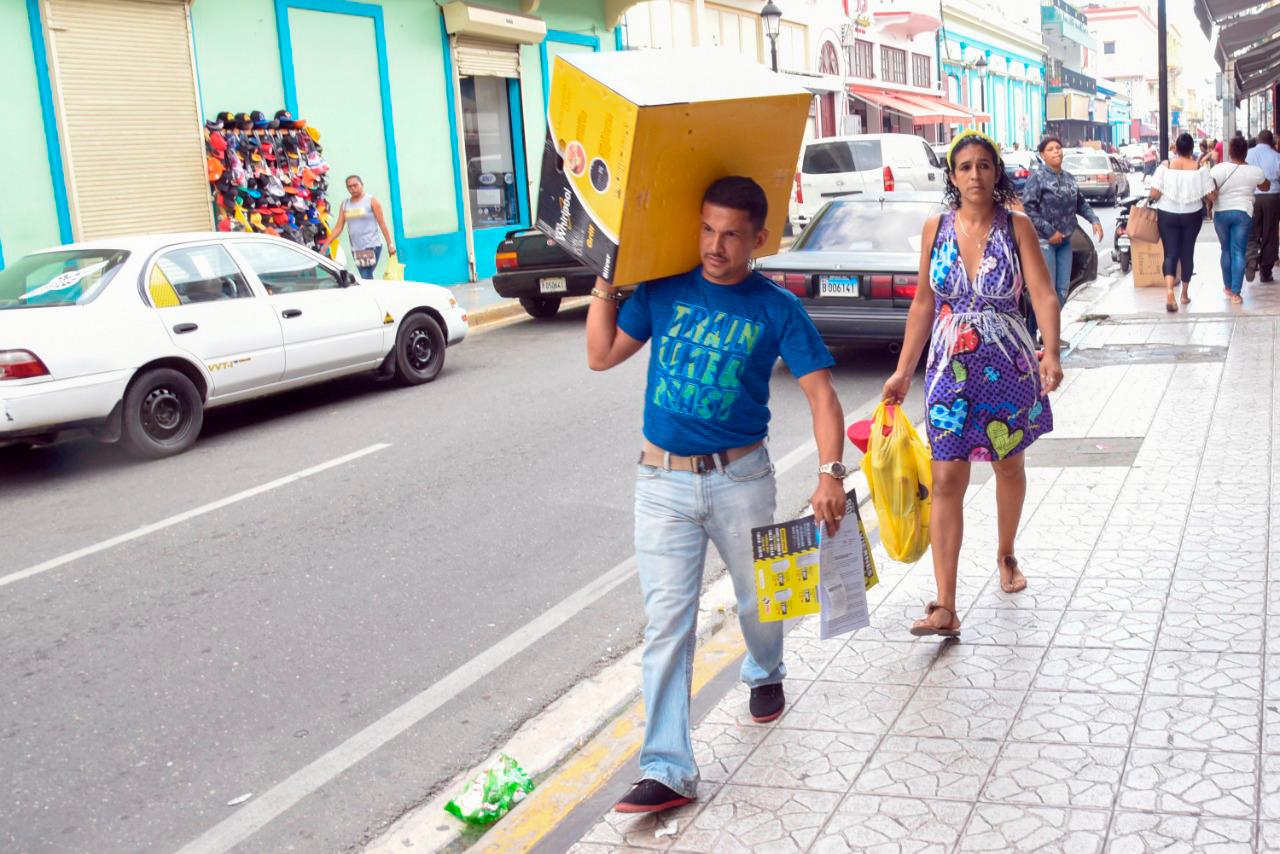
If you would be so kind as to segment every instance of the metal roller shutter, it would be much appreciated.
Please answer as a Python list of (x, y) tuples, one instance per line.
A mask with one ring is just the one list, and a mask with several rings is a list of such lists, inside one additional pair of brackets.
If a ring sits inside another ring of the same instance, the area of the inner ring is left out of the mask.
[(507, 78), (519, 78), (519, 51), (514, 45), (498, 43), (458, 34), (455, 38), (455, 58), (459, 76), (489, 76)]
[(43, 0), (52, 76), (58, 106), (62, 146), (75, 236), (80, 241), (120, 234), (211, 229), (212, 222), (186, 0)]

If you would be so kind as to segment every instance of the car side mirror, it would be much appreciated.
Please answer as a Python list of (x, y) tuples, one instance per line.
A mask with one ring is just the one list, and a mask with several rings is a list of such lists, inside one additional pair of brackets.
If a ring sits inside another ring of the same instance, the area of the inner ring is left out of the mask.
[(343, 287), (349, 287), (357, 284), (357, 277), (348, 270), (344, 269), (340, 271), (339, 278), (340, 282)]

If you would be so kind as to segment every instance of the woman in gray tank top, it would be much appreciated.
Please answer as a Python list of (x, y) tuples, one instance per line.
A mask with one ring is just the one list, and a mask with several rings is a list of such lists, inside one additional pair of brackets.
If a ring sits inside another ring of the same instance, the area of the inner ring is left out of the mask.
[(377, 199), (365, 193), (362, 179), (355, 174), (347, 178), (346, 185), (350, 198), (341, 202), (338, 219), (329, 239), (336, 240), (346, 226), (348, 237), (361, 277), (371, 279), (382, 252), (384, 237), (389, 254), (396, 255), (396, 249), (385, 220), (382, 207)]

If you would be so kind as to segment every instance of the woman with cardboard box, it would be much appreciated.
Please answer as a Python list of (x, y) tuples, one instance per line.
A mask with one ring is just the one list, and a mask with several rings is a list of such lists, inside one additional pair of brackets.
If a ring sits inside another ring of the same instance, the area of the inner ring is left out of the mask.
[(1201, 166), (1194, 155), (1194, 142), (1188, 133), (1178, 135), (1174, 146), (1175, 156), (1158, 167), (1152, 179), (1150, 195), (1157, 213), (1159, 230), (1163, 248), (1163, 271), (1166, 288), (1166, 310), (1171, 313), (1179, 311), (1175, 299), (1175, 291), (1180, 277), (1182, 285), (1181, 302), (1189, 305), (1189, 283), (1194, 271), (1194, 247), (1204, 220), (1204, 205), (1212, 200), (1213, 184), (1208, 169)]
[[(1057, 388), (1063, 376), (1059, 358), (1060, 310), (1033, 224), (1026, 215), (1006, 208), (1015, 193), (995, 144), (984, 134), (968, 130), (953, 141), (947, 160), (947, 213), (930, 217), (923, 228), (918, 290), (910, 309), (897, 371), (884, 385), (883, 400), (899, 405), (906, 397), (920, 356), (929, 345), (926, 379), (927, 428), (931, 447), (933, 484), (930, 532), (938, 596), (909, 630), (915, 636), (958, 636), (960, 629), (956, 603), (958, 560), (963, 532), (963, 501), (973, 461), (990, 462), (996, 475), (999, 542), (997, 556), (1002, 591), (1016, 594), (1028, 585), (1013, 550), (1026, 492), (1024, 451), (1053, 427), (1047, 392)], [(1018, 307), (1025, 282), (1045, 343), (1043, 358), (1037, 363), (1035, 347)]]

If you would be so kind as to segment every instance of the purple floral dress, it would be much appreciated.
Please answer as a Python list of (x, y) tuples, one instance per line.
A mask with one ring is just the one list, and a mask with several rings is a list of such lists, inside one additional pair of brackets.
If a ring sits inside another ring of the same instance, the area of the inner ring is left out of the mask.
[(936, 307), (926, 374), (927, 431), (934, 460), (996, 461), (1023, 452), (1036, 438), (1052, 430), (1052, 415), (1047, 397), (1042, 393), (1034, 344), (1017, 307), (1023, 286), (1009, 212), (1001, 206), (997, 211), (975, 280), (970, 281), (960, 257), (955, 228), (955, 211), (948, 212), (941, 221), (931, 258), (930, 283), (935, 295)]

